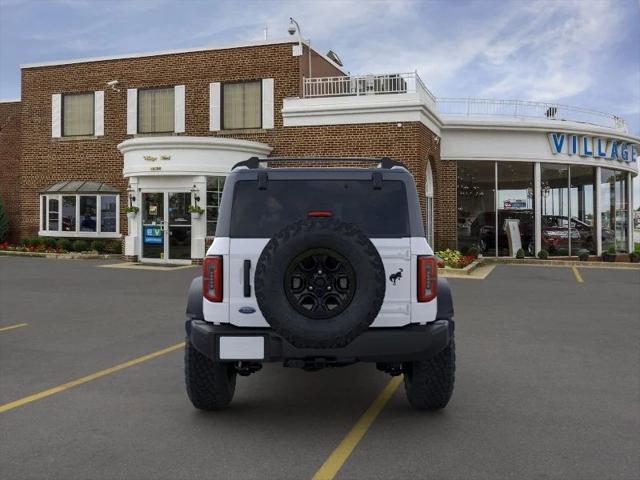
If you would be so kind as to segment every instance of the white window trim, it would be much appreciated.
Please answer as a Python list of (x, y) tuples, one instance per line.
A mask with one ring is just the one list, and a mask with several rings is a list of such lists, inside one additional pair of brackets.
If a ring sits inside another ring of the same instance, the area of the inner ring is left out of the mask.
[(221, 107), (221, 82), (214, 82), (209, 84), (209, 112), (210, 120), (209, 131), (220, 131), (222, 118), (221, 117), (222, 112)]
[(94, 131), (93, 135), (97, 137), (100, 136), (104, 136), (104, 91), (94, 91)]
[[(40, 222), (38, 236), (47, 237), (86, 238), (120, 238), (120, 195), (111, 193), (96, 194), (84, 193), (61, 193), (59, 194), (43, 194), (39, 195), (40, 205)], [(80, 231), (79, 213), (80, 205), (80, 197), (96, 197), (96, 232)], [(116, 196), (116, 232), (100, 232), (101, 220), (102, 196)], [(76, 197), (76, 231), (62, 231), (62, 196), (72, 196)], [(58, 199), (58, 230), (49, 230), (49, 198)], [(46, 211), (42, 213), (42, 197), (46, 197)], [(47, 230), (41, 229), (43, 223), (42, 218), (44, 214), (46, 221)]]

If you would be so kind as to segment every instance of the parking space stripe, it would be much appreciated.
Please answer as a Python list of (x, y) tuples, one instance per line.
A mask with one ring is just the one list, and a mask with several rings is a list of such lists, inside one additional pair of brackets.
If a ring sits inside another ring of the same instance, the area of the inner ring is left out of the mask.
[(89, 382), (147, 361), (182, 348), (184, 347), (184, 341), (180, 343), (111, 367), (57, 386), (6, 404), (0, 405), (0, 413), (8, 411), (64, 391), (79, 385)]
[(573, 272), (577, 282), (580, 283), (584, 283), (583, 279), (581, 275), (576, 266), (573, 266), (572, 269)]
[(402, 376), (393, 377), (386, 386), (338, 446), (315, 474), (312, 480), (332, 480), (349, 457), (355, 448), (364, 436), (377, 417), (403, 380)]
[(28, 323), (19, 323), (21, 324), (17, 324), (4, 327), (0, 327), (0, 332), (8, 331), (11, 330), (19, 328), (28, 326)]

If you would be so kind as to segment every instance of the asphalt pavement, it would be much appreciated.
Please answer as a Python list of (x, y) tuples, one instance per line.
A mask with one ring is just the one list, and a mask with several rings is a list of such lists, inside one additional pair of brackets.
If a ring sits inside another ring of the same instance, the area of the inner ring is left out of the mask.
[[(192, 408), (184, 392), (182, 350), (178, 347), (151, 358), (141, 358), (183, 342), (185, 295), (191, 278), (200, 274), (197, 268), (154, 271), (102, 268), (103, 261), (0, 257), (0, 477), (10, 479), (311, 479), (389, 382), (391, 378), (366, 364), (311, 373), (270, 364), (253, 376), (238, 379), (237, 394), (229, 410), (205, 414)], [(485, 280), (451, 279), (456, 313), (457, 372), (454, 395), (447, 409), (434, 413), (417, 412), (407, 405), (402, 385), (393, 395), (336, 474), (337, 479), (640, 479), (640, 270), (580, 268), (581, 284), (571, 268), (499, 265)], [(3, 412), (1, 406), (29, 399)], [(67, 385), (75, 379), (85, 379), (77, 385)]]

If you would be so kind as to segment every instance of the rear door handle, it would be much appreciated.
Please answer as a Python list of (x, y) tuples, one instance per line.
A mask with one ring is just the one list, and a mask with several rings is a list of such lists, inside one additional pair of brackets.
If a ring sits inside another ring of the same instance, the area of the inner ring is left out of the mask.
[(244, 270), (243, 274), (244, 278), (244, 297), (250, 297), (251, 295), (250, 275), (251, 265), (251, 260), (245, 258), (244, 263)]

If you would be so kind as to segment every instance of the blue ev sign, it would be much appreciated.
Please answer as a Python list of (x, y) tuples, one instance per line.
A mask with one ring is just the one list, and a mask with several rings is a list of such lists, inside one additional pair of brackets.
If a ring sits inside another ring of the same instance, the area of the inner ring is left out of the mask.
[(630, 143), (615, 139), (585, 135), (570, 134), (558, 132), (551, 132), (548, 136), (552, 152), (555, 155), (559, 154), (576, 155), (582, 157), (592, 157), (598, 159), (615, 160), (628, 163), (637, 162), (638, 152), (638, 145), (634, 143)]

